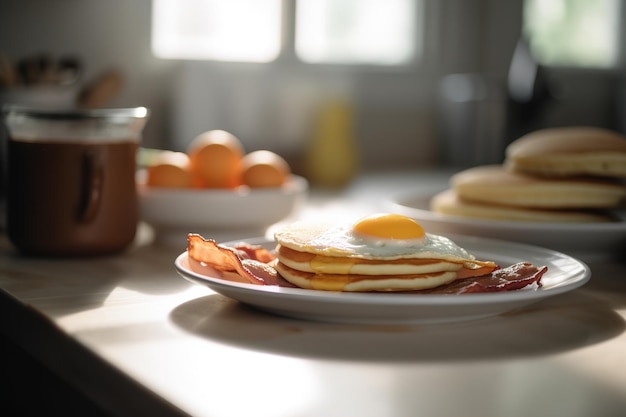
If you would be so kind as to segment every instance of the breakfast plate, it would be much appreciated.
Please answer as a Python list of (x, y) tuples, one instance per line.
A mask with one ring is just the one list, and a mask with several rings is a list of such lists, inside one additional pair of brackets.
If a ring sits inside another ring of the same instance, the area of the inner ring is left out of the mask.
[[(447, 235), (480, 259), (490, 259), (504, 267), (522, 261), (530, 262), (538, 266), (547, 266), (548, 270), (542, 278), (543, 287), (496, 293), (452, 295), (386, 293), (357, 293), (335, 292), (242, 283), (224, 279), (220, 272), (189, 258), (186, 251), (175, 259), (175, 268), (182, 277), (194, 283), (206, 286), (218, 293), (264, 311), (283, 316), (309, 320), (340, 323), (373, 324), (419, 324), (464, 321), (495, 316), (518, 309), (551, 297), (571, 291), (585, 284), (591, 278), (591, 272), (585, 263), (565, 254), (545, 248), (499, 240), (457, 235)], [(249, 244), (259, 244), (272, 250), (276, 243), (263, 238), (245, 239)], [(239, 242), (227, 242), (223, 245), (234, 245)]]
[(570, 223), (507, 221), (497, 220), (477, 219), (445, 215), (433, 212), (429, 208), (429, 203), (434, 193), (414, 193), (408, 192), (394, 197), (386, 202), (386, 207), (389, 211), (407, 216), (416, 220), (429, 232), (437, 234), (457, 234), (486, 237), (536, 245), (560, 251), (590, 254), (607, 253), (626, 245), (626, 210), (619, 210), (615, 212), (621, 221), (606, 223)]

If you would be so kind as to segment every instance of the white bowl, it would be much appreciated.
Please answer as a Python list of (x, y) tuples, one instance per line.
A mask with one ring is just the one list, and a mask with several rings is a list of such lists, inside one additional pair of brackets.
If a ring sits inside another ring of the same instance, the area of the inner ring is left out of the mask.
[(199, 233), (205, 237), (217, 240), (239, 239), (245, 237), (263, 235), (270, 226), (293, 215), (303, 205), (308, 189), (308, 183), (303, 177), (292, 175), (286, 184), (278, 188), (256, 188), (240, 187), (234, 190), (218, 189), (179, 189), (150, 187), (143, 184), (138, 185), (141, 219), (154, 228), (156, 240), (171, 244), (186, 245), (187, 233)]

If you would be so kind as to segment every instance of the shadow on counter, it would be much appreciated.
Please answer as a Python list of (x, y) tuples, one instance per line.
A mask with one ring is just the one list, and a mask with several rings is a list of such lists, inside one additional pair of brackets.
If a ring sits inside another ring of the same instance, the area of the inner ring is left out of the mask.
[(584, 292), (576, 291), (492, 318), (455, 323), (399, 326), (338, 324), (306, 321), (275, 316), (255, 309), (217, 294), (195, 299), (180, 305), (170, 313), (170, 319), (178, 326), (195, 335), (216, 341), (259, 351), (296, 357), (375, 362), (416, 362), (496, 360), (544, 355), (567, 351), (599, 343), (617, 336), (626, 329), (625, 321), (601, 300)]

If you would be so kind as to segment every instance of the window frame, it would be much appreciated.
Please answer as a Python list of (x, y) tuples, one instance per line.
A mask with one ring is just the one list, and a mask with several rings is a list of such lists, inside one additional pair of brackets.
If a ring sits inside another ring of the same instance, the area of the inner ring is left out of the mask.
[(425, 68), (424, 62), (433, 61), (425, 55), (432, 53), (427, 46), (425, 40), (431, 38), (427, 30), (427, 23), (430, 19), (425, 18), (429, 7), (429, 0), (413, 0), (417, 2), (414, 12), (414, 19), (416, 26), (416, 39), (413, 57), (405, 63), (388, 65), (384, 64), (358, 63), (315, 63), (307, 62), (299, 58), (296, 52), (295, 42), (296, 30), (296, 16), (297, 0), (281, 0), (282, 8), (279, 51), (275, 59), (265, 62), (230, 61), (213, 59), (171, 58), (172, 60), (187, 61), (196, 61), (227, 70), (261, 70), (265, 68), (286, 68), (305, 72), (340, 73), (391, 73), (409, 73), (413, 74)]

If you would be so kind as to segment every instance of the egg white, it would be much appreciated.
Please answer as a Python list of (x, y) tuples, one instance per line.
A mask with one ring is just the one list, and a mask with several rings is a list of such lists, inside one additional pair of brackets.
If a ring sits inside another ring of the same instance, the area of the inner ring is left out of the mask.
[(330, 256), (357, 257), (372, 259), (423, 258), (456, 261), (462, 260), (473, 261), (475, 257), (448, 238), (443, 236), (427, 233), (423, 239), (400, 240), (367, 238), (353, 232), (351, 226), (345, 225), (327, 227), (302, 224), (294, 224), (277, 232), (274, 237), (279, 243), (296, 250)]

